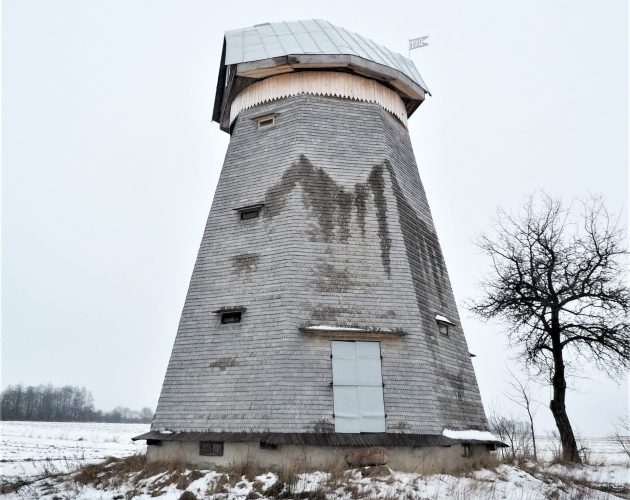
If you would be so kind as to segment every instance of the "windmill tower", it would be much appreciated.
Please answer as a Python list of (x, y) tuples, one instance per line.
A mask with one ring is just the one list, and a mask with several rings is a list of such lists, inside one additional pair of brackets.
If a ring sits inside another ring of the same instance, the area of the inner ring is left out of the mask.
[(321, 20), (262, 24), (225, 33), (213, 115), (230, 141), (192, 277), (151, 432), (136, 439), (147, 439), (149, 459), (179, 459), (194, 463), (225, 464), (248, 455), (270, 465), (304, 452), (313, 461), (326, 460), (355, 449), (365, 458), (375, 447), (386, 448), (377, 460), (395, 463), (429, 454), (457, 458), (498, 444), (487, 430), (487, 423), (441, 250), (410, 142), (407, 121), (429, 92), (412, 61), (361, 36)]

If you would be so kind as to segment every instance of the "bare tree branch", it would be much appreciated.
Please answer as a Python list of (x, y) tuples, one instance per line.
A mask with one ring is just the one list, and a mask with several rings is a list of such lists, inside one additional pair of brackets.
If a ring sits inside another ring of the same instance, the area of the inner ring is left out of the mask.
[(506, 333), (512, 345), (516, 346), (528, 367), (547, 377), (554, 387), (554, 396), (550, 404), (561, 437), (566, 460), (580, 460), (565, 406), (567, 360), (584, 360), (611, 374), (630, 369), (630, 290), (623, 279), (626, 273), (628, 252), (619, 218), (612, 218), (600, 197), (594, 196), (579, 203), (579, 211), (544, 193), (540, 193), (527, 200), (521, 212), (514, 214), (498, 210), (494, 236), (482, 235), (478, 246), (491, 260), (491, 271), (480, 283), (483, 296), (470, 304), (470, 309), (483, 318), (500, 318), (508, 327)]

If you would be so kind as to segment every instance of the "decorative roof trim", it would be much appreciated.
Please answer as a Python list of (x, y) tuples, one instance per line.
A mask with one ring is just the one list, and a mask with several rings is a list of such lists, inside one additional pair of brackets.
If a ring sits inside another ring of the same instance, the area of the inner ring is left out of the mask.
[(239, 93), (232, 102), (230, 112), (230, 126), (242, 111), (263, 103), (303, 94), (337, 97), (367, 102), (375, 103), (396, 117), (406, 126), (407, 122), (407, 112), (401, 97), (394, 91), (376, 81), (347, 73), (328, 71), (307, 71), (273, 76), (252, 84)]

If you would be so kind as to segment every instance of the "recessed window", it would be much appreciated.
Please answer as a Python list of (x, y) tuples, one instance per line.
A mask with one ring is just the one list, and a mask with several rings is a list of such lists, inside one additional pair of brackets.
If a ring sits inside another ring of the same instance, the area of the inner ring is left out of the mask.
[(162, 441), (161, 440), (153, 439), (147, 439), (147, 445), (154, 446), (160, 446), (162, 445)]
[(255, 219), (260, 217), (261, 212), (264, 205), (263, 203), (252, 203), (233, 209), (238, 212), (240, 221), (245, 221)]
[(472, 452), (471, 445), (469, 444), (462, 444), (462, 448), (463, 454), (462, 452), (462, 457), (470, 457), (472, 456)]
[(259, 217), (260, 211), (260, 207), (254, 207), (256, 208), (251, 208), (240, 211), (240, 219), (243, 220), (249, 220), (254, 219)]
[(455, 324), (445, 316), (439, 314), (435, 316), (435, 321), (436, 321), (439, 333), (444, 336), (448, 336), (450, 331), (451, 327), (455, 326)]
[(200, 441), (199, 446), (199, 454), (205, 456), (223, 456), (224, 452), (224, 442), (206, 441)]
[(262, 128), (266, 128), (272, 126), (276, 123), (276, 115), (274, 114), (269, 114), (271, 115), (267, 115), (254, 118), (256, 122), (257, 126), (257, 128), (261, 129)]
[(241, 320), (241, 315), (242, 315), (241, 311), (231, 311), (229, 312), (223, 312), (221, 315), (221, 322), (222, 324), (226, 324), (239, 323)]

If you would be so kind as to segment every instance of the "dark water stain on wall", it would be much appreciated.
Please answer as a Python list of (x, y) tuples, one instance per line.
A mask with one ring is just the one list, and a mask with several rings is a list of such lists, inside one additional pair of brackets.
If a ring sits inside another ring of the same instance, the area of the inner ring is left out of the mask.
[(355, 190), (354, 203), (357, 214), (358, 223), (361, 230), (362, 238), (365, 238), (366, 232), (366, 209), (368, 193), (368, 190), (365, 184), (357, 183), (355, 186)]
[(391, 242), (387, 217), (387, 203), (385, 192), (384, 170), (382, 165), (376, 165), (371, 169), (366, 183), (356, 183), (352, 192), (337, 184), (332, 177), (321, 168), (316, 168), (304, 155), (300, 155), (299, 160), (284, 172), (280, 182), (268, 189), (265, 196), (265, 217), (275, 217), (282, 211), (286, 203), (286, 197), (298, 184), (302, 187), (304, 207), (317, 219), (318, 227), (309, 229), (308, 233), (311, 239), (327, 242), (335, 241), (347, 243), (351, 236), (351, 225), (353, 210), (356, 210), (358, 224), (361, 231), (361, 236), (365, 239), (366, 229), (367, 201), (370, 190), (373, 196), (375, 204), (383, 267), (388, 276), (391, 277), (390, 254)]
[(378, 165), (373, 167), (368, 178), (368, 183), (372, 191), (374, 197), (377, 210), (378, 234), (380, 241), (382, 264), (389, 278), (391, 276), (390, 251), (391, 243), (387, 219), (387, 201), (385, 195), (385, 186), (382, 166)]
[(402, 233), (419, 309), (422, 312), (429, 309), (423, 296), (430, 289), (439, 300), (441, 307), (446, 308), (445, 293), (445, 287), (447, 276), (444, 262), (436, 233), (425, 221), (420, 218), (407, 200), (397, 180), (395, 172), (390, 162), (386, 160), (385, 165), (390, 175), (392, 187), (395, 196)]
[(278, 215), (285, 205), (287, 196), (299, 183), (302, 188), (304, 205), (317, 219), (322, 240), (328, 242), (335, 240), (347, 242), (350, 235), (350, 228), (352, 204), (352, 194), (337, 184), (324, 170), (316, 168), (302, 154), (298, 161), (285, 171), (280, 182), (269, 189), (265, 197), (265, 216), (272, 217)]

